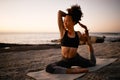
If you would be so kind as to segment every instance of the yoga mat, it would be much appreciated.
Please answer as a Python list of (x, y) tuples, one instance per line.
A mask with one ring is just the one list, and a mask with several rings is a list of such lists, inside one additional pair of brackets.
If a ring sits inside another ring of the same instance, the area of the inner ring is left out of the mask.
[[(27, 75), (37, 80), (74, 80), (78, 78), (79, 76), (79, 78), (86, 74), (87, 73), (73, 74), (52, 74), (48, 73), (44, 70), (41, 71), (33, 72), (31, 72), (27, 73)], [(95, 67), (91, 67), (87, 68), (89, 69), (89, 72), (98, 70), (98, 69), (102, 68), (107, 65), (115, 61), (116, 59), (117, 58), (113, 58), (105, 59), (98, 58), (96, 59), (97, 61), (96, 65), (97, 64)]]

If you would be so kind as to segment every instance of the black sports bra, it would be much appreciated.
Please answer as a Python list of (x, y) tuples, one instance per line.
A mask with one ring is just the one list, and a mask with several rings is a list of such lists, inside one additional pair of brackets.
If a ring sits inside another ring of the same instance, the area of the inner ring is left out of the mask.
[(71, 47), (78, 48), (79, 42), (79, 38), (77, 32), (75, 32), (75, 37), (73, 38), (68, 37), (68, 33), (67, 35), (68, 31), (66, 31), (62, 39), (61, 40), (61, 46)]

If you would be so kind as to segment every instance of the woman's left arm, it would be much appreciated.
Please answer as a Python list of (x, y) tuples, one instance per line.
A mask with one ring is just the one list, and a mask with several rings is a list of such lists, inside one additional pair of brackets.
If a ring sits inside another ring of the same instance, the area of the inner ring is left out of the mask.
[(86, 43), (88, 45), (89, 53), (90, 51), (90, 55), (89, 58), (90, 56), (90, 61), (93, 67), (94, 66), (96, 65), (96, 58), (94, 54), (94, 50), (90, 39), (89, 34), (87, 27), (79, 22), (79, 24), (83, 29), (84, 27), (85, 31)]
[(89, 48), (90, 53), (94, 53), (94, 50), (90, 40), (89, 33), (87, 28), (86, 25), (83, 24), (79, 22), (79, 25), (83, 28), (85, 29), (85, 36), (84, 36), (86, 39), (86, 43), (88, 46), (88, 50)]

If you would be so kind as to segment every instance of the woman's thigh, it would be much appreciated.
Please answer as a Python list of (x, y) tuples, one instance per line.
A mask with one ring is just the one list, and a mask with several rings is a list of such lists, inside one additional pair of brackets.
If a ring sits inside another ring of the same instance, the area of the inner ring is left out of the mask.
[(77, 55), (74, 59), (74, 60), (70, 62), (72, 62), (72, 66), (79, 66), (84, 67), (88, 67), (92, 66), (91, 61), (85, 58), (84, 58), (78, 54)]

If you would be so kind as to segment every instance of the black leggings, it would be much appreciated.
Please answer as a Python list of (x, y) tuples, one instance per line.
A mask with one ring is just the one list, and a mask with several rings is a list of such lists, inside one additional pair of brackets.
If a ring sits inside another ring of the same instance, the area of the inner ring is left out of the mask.
[(91, 60), (86, 59), (82, 57), (78, 54), (74, 57), (69, 59), (63, 58), (61, 58), (63, 59), (57, 62), (53, 63), (52, 63), (48, 65), (47, 64), (46, 71), (46, 72), (53, 73), (66, 73), (66, 69), (69, 68), (71, 68), (71, 66), (78, 66), (86, 68), (87, 67), (96, 66), (92, 64), (91, 61)]

